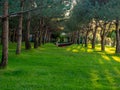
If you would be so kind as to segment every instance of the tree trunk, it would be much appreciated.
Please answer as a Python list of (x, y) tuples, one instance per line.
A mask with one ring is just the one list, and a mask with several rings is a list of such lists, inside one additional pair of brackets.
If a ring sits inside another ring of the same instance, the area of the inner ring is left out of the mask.
[[(22, 27), (23, 15), (24, 14), (20, 13), (19, 20), (19, 22), (17, 34), (18, 38), (17, 36), (17, 45), (16, 54), (20, 54), (21, 52), (22, 39)], [(21, 11), (23, 11), (23, 8), (24, 0), (21, 0)]]
[(101, 51), (105, 51), (105, 36), (103, 34), (101, 37)]
[(78, 29), (78, 33), (77, 37), (78, 35), (77, 43), (79, 46), (80, 42), (80, 31)]
[(116, 22), (116, 53), (120, 53), (120, 36), (119, 23), (119, 19), (117, 17)]
[(2, 33), (3, 31), (2, 35), (3, 33), (2, 38), (3, 41), (2, 42), (2, 60), (0, 64), (0, 68), (5, 68), (7, 66), (8, 60), (8, 41), (9, 27), (9, 21), (7, 15), (8, 17), (8, 1), (6, 0), (4, 4), (3, 15), (4, 13), (3, 24), (3, 28)]
[(43, 18), (41, 18), (40, 21), (39, 34), (38, 46), (41, 46), (42, 42), (43, 32), (43, 21), (44, 23)]
[(51, 40), (51, 32), (49, 32), (48, 41), (50, 44)]
[(44, 33), (44, 38), (43, 43), (44, 45), (47, 41), (47, 34), (48, 32), (47, 27)]
[(85, 41), (85, 47), (88, 47), (88, 37), (89, 31), (86, 32)]
[(12, 31), (13, 30), (9, 29), (9, 38), (8, 36), (10, 43), (12, 41), (11, 34), (12, 36)]
[(95, 49), (96, 35), (98, 26), (97, 27), (97, 23), (96, 21), (95, 31), (93, 31), (93, 35), (92, 44), (92, 49)]
[(42, 28), (39, 32), (39, 38), (38, 45), (41, 46), (42, 44), (43, 35), (43, 31)]
[(77, 44), (78, 40), (77, 42), (78, 39), (77, 36), (77, 32), (75, 30), (73, 33), (72, 39), (74, 44)]
[(38, 31), (36, 31), (34, 37), (34, 48), (38, 48)]
[(26, 33), (25, 38), (25, 48), (27, 49), (31, 49), (31, 45), (29, 40), (30, 38), (30, 13), (28, 12), (27, 27), (27, 29), (25, 35)]
[(3, 38), (2, 40), (3, 34), (3, 29), (4, 19), (2, 17), (2, 26), (1, 24), (2, 28), (1, 39), (1, 44), (3, 44)]
[(14, 42), (16, 41), (16, 36), (15, 38), (16, 34), (16, 29), (13, 29), (12, 38), (11, 36), (11, 41)]
[(105, 36), (106, 30), (106, 25), (108, 24), (105, 23), (101, 31), (101, 36), (100, 34), (101, 38), (101, 51), (105, 51), (105, 40), (106, 34)]

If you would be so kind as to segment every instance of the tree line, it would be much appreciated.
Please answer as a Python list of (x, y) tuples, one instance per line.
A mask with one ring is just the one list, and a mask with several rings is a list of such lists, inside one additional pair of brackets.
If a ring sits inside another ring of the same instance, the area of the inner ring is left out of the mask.
[(120, 1), (118, 0), (0, 0), (0, 20), (1, 28), (0, 26), (1, 31), (1, 35), (2, 55), (2, 59), (0, 65), (1, 68), (5, 68), (7, 66), (8, 60), (8, 50), (9, 42), (13, 42), (17, 43), (16, 46), (16, 54), (20, 54), (21, 52), (21, 48), (23, 40), (25, 43), (25, 49), (31, 49), (31, 45), (30, 41), (33, 41), (34, 44), (34, 48), (38, 48), (40, 46), (55, 39), (59, 36), (61, 32), (66, 32), (68, 36), (68, 41), (73, 43), (78, 44), (82, 43), (86, 48), (90, 42), (91, 44), (93, 49), (95, 49), (95, 46), (98, 41), (101, 45), (101, 50), (105, 52), (105, 45), (110, 42), (106, 40), (109, 38), (112, 40), (111, 45), (116, 47), (116, 53), (120, 53), (120, 29), (119, 20), (120, 16), (119, 5)]
[[(15, 42), (17, 43), (16, 48), (16, 54), (20, 54), (21, 52), (22, 41), (25, 41), (25, 49), (31, 49), (31, 45), (30, 41), (33, 41), (34, 43), (34, 48), (38, 48), (42, 44), (44, 44), (51, 41), (51, 36), (53, 32), (59, 29), (59, 27), (58, 29), (59, 24), (55, 24), (59, 21), (57, 18), (61, 18), (61, 19), (65, 16), (63, 15), (62, 15), (67, 9), (70, 6), (66, 6), (64, 2), (65, 1), (58, 0), (58, 1), (40, 0), (5, 0), (1, 0), (1, 6), (0, 10), (4, 12), (0, 12), (1, 16), (0, 15), (2, 31), (1, 35), (2, 53), (2, 59), (0, 65), (1, 68), (5, 68), (7, 66), (8, 60), (8, 48), (9, 42)], [(57, 7), (54, 6), (58, 5), (57, 6)], [(54, 20), (52, 19), (55, 18)], [(63, 9), (64, 7), (64, 11)]]
[[(109, 39), (112, 40), (111, 45), (116, 47), (116, 53), (120, 53), (120, 29), (119, 20), (120, 16), (119, 5), (120, 1), (119, 0), (113, 1), (115, 0), (76, 0), (76, 4), (77, 3), (74, 8), (69, 20), (67, 20), (66, 25), (69, 29), (68, 31), (65, 31), (70, 33), (71, 40), (75, 43), (78, 43), (79, 45), (80, 37), (83, 38), (82, 41), (85, 45), (86, 48), (88, 46), (88, 42), (89, 40), (92, 45), (92, 48), (95, 49), (95, 45), (97, 41), (98, 37), (97, 35), (99, 34), (100, 42), (99, 42), (101, 45), (101, 51), (105, 51), (105, 47), (107, 39), (107, 38), (111, 38)], [(72, 32), (69, 32), (70, 31)]]

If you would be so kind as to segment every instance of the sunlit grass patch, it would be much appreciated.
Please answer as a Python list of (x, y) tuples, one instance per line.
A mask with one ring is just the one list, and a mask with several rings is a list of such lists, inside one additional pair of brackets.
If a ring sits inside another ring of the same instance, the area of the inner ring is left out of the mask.
[(77, 49), (80, 49), (82, 47), (78, 46), (77, 45)]
[(72, 48), (67, 48), (66, 51), (70, 51), (71, 49)]
[(112, 56), (112, 57), (115, 61), (120, 62), (120, 57), (116, 56)]
[(76, 49), (74, 49), (73, 48), (72, 52), (76, 53), (80, 51)]
[(95, 51), (101, 51), (101, 49), (99, 45), (95, 47)]
[(105, 55), (101, 55), (104, 60), (110, 61), (110, 58), (109, 57)]
[(113, 47), (106, 47), (105, 51), (110, 54), (114, 54), (115, 52), (115, 48)]

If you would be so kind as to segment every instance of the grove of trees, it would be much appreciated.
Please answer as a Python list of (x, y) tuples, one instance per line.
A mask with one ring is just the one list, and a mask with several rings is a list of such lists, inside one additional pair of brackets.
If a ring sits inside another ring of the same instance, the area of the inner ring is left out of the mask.
[(69, 43), (70, 42), (75, 43), (73, 44), (78, 44), (82, 43), (83, 46), (88, 47), (88, 44), (91, 44), (93, 46), (90, 48), (95, 49), (95, 44), (101, 44), (101, 51), (105, 51), (105, 45), (110, 45), (114, 47), (116, 47), (116, 53), (120, 53), (120, 26), (119, 22), (120, 16), (119, 6), (120, 0), (0, 0), (0, 31), (2, 50), (2, 57), (0, 65), (1, 68), (5, 68), (7, 66), (8, 62), (8, 47), (10, 42), (15, 43), (16, 43), (16, 54), (20, 54), (21, 50), (22, 42), (25, 42), (25, 49), (29, 50), (30, 48), (31, 50), (31, 42), (35, 43), (34, 44), (34, 48), (37, 48), (42, 45), (49, 42), (54, 42), (59, 37), (61, 32), (65, 32), (67, 35)]

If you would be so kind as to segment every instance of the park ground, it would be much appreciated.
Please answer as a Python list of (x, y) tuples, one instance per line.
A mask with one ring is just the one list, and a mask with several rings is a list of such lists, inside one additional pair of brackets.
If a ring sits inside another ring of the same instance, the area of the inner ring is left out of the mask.
[(100, 51), (100, 47), (98, 44), (95, 50), (92, 50), (90, 46), (88, 48), (84, 48), (79, 45), (73, 45), (65, 47), (58, 47), (52, 44), (47, 44), (37, 49), (25, 50), (23, 45), (22, 49), (22, 53), (20, 55), (16, 55), (15, 52), (15, 44), (10, 44), (9, 49), (9, 60), (7, 69), (4, 70), (0, 70), (0, 90), (120, 90), (120, 56), (119, 54), (115, 54), (115, 48), (112, 48), (108, 46), (107, 45), (105, 53)]

